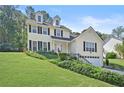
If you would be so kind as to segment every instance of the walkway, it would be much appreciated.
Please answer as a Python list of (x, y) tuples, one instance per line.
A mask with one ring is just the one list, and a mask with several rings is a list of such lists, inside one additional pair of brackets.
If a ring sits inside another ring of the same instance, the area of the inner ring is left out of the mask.
[(124, 71), (114, 70), (115, 69), (103, 68), (110, 71), (120, 73), (118, 74), (124, 75)]

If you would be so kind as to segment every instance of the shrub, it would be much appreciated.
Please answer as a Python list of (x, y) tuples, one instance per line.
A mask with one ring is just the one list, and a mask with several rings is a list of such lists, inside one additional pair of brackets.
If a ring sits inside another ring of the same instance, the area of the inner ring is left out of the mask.
[(109, 52), (106, 54), (106, 58), (113, 59), (115, 59), (117, 56), (117, 54), (113, 52)]
[(124, 75), (121, 75), (117, 73), (111, 72), (107, 70), (101, 69), (103, 68), (93, 66), (93, 65), (81, 63), (82, 62), (71, 60), (64, 60), (66, 61), (59, 62), (58, 65), (59, 66), (73, 71), (87, 76), (97, 79), (110, 83), (118, 86), (124, 86)]
[(109, 61), (107, 57), (106, 60), (106, 62), (105, 60), (107, 67), (109, 65)]
[(65, 53), (59, 53), (59, 56), (60, 60), (65, 61), (63, 60), (68, 60), (69, 58), (69, 54)]
[(29, 51), (24, 52), (29, 56), (33, 57), (44, 60), (47, 59), (46, 57), (35, 52)]
[(41, 51), (36, 52), (50, 59), (54, 59), (59, 57), (58, 56), (57, 53), (56, 53), (52, 51), (47, 52)]

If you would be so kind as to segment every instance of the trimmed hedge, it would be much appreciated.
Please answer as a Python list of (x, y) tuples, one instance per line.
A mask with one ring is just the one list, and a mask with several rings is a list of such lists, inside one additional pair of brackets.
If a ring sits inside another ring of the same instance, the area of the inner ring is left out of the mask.
[(49, 59), (54, 59), (58, 58), (58, 57), (57, 53), (51, 51), (47, 52), (41, 51), (36, 52), (39, 53), (39, 54), (44, 56)]
[(35, 52), (29, 51), (24, 52), (29, 56), (33, 57), (44, 60), (47, 59), (46, 57)]
[(119, 86), (124, 86), (124, 75), (119, 75), (121, 74), (116, 73), (106, 70), (103, 69), (99, 67), (96, 67), (92, 65), (87, 64), (83, 64), (78, 61), (74, 61), (66, 60), (67, 61), (60, 62), (59, 61), (58, 66), (65, 68), (78, 73), (88, 76), (93, 78), (98, 79), (111, 84)]

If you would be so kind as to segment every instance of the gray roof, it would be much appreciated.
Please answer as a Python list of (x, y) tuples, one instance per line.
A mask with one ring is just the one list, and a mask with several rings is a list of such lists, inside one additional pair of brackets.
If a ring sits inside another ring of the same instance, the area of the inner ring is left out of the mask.
[(54, 39), (58, 39), (63, 40), (71, 41), (71, 38), (66, 38), (62, 37), (50, 36)]
[(112, 36), (108, 37), (108, 38), (104, 40), (104, 44), (105, 44), (112, 38), (122, 41), (123, 41), (123, 40), (113, 36)]

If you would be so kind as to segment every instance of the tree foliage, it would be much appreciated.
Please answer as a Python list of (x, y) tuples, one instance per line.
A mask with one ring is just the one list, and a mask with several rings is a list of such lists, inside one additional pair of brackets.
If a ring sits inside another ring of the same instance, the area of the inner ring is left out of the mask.
[(31, 7), (33, 6), (27, 6), (26, 8), (26, 12), (27, 16), (31, 19), (35, 19), (35, 12), (34, 8)]
[(116, 52), (117, 51), (120, 56), (121, 58), (122, 56), (124, 60), (124, 43), (121, 44), (117, 44), (115, 47)]
[(114, 29), (113, 28), (112, 35), (120, 39), (124, 38), (123, 37), (122, 34), (124, 31), (124, 27), (122, 26), (120, 26), (118, 27)]
[(0, 9), (1, 13), (0, 11), (0, 37), (1, 45), (3, 45), (7, 43), (7, 44), (11, 45), (11, 48), (18, 48), (20, 50), (24, 49), (25, 47), (26, 49), (26, 37), (27, 39), (26, 31), (26, 27), (25, 22), (26, 16), (17, 9), (18, 8), (17, 6), (5, 5), (3, 6), (1, 6)]

